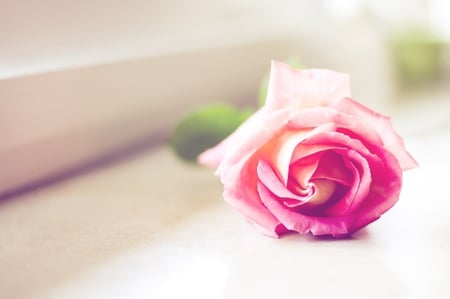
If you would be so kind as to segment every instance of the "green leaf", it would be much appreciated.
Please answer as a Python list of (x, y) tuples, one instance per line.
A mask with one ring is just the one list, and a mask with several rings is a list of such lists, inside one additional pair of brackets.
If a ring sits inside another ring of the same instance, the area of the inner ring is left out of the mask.
[(444, 43), (439, 37), (430, 30), (424, 27), (413, 27), (398, 33), (393, 37), (392, 46), (394, 60), (396, 69), (400, 78), (405, 85), (409, 87), (414, 87), (421, 83), (432, 82), (439, 74), (442, 68), (442, 58)]
[(179, 122), (174, 131), (170, 140), (170, 144), (177, 156), (184, 160), (195, 162), (199, 154), (205, 150), (217, 144), (229, 135), (243, 122), (253, 113), (250, 110), (240, 111), (229, 105), (225, 104), (212, 104), (200, 108), (189, 115)]

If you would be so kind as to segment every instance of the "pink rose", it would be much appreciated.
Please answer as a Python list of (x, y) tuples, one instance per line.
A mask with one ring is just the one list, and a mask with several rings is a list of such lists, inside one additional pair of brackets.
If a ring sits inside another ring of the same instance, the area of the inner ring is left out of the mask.
[(216, 167), (224, 187), (224, 199), (259, 228), (264, 234), (275, 237), (287, 231), (295, 231), (301, 234), (330, 235), (337, 237), (347, 236), (376, 220), (397, 202), (402, 184), (402, 171), (418, 166), (405, 149), (401, 138), (393, 129), (389, 118), (366, 107), (350, 98), (349, 76), (327, 70), (297, 70), (278, 62), (272, 62), (268, 94), (266, 104), (245, 122), (231, 135), (217, 146), (202, 153), (199, 157), (200, 164)]

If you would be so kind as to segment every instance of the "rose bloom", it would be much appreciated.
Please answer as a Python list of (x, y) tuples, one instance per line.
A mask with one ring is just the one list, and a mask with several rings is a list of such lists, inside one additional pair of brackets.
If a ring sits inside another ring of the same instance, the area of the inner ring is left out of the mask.
[(310, 232), (314, 235), (348, 236), (377, 219), (397, 202), (402, 184), (402, 171), (418, 166), (405, 149), (401, 137), (394, 131), (389, 117), (376, 112), (350, 98), (349, 76), (327, 70), (296, 70), (280, 62), (272, 62), (268, 93), (265, 105), (240, 126), (235, 132), (217, 146), (202, 153), (198, 159), (201, 164), (218, 168), (217, 172), (224, 186), (224, 198), (233, 207), (239, 211), (251, 222), (266, 235), (277, 237), (286, 232), (293, 231), (303, 234)]

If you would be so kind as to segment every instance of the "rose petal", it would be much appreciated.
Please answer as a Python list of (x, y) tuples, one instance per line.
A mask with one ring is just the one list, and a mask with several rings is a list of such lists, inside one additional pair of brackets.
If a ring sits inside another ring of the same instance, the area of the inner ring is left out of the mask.
[(354, 137), (358, 137), (363, 142), (377, 146), (382, 146), (383, 142), (378, 133), (374, 129), (369, 122), (359, 117), (343, 113), (327, 107), (315, 107), (297, 113), (292, 117), (288, 123), (288, 128), (293, 130), (296, 129), (308, 127), (315, 127), (325, 123), (333, 123), (338, 130), (343, 128), (354, 135)]
[(347, 149), (351, 149), (356, 151), (365, 157), (376, 159), (376, 155), (368, 150), (366, 146), (358, 139), (351, 138), (343, 133), (337, 132), (325, 132), (311, 137), (303, 142), (304, 145), (317, 144), (326, 145), (330, 149), (337, 149), (342, 148)]
[(272, 139), (272, 141), (267, 144), (261, 149), (260, 154), (262, 156), (273, 166), (277, 174), (284, 185), (287, 185), (289, 170), (292, 154), (297, 145), (307, 138), (313, 134), (310, 129), (304, 129), (302, 130), (290, 131), (288, 130), (282, 133), (278, 136)]
[(239, 127), (231, 134), (217, 145), (211, 148), (206, 150), (197, 157), (197, 162), (202, 165), (213, 168), (217, 168), (225, 155), (235, 144), (239, 142), (244, 138), (250, 133), (250, 128), (253, 123), (257, 123), (259, 118), (261, 114), (265, 114), (267, 112), (263, 109), (260, 109), (253, 114)]
[(305, 201), (305, 196), (300, 196), (290, 191), (286, 187), (280, 180), (268, 163), (263, 160), (259, 160), (257, 168), (257, 173), (259, 181), (265, 185), (268, 189), (278, 197), (288, 199), (294, 199), (300, 203)]
[(348, 168), (340, 155), (335, 152), (331, 150), (327, 150), (329, 151), (324, 152), (319, 161), (317, 167), (312, 176), (309, 177), (312, 179), (325, 179), (332, 180), (346, 186), (352, 185), (353, 181), (352, 173)]
[(281, 235), (287, 232), (288, 232), (288, 230), (284, 225), (280, 223), (272, 229), (267, 229), (266, 227), (262, 226), (255, 222), (250, 219), (247, 218), (247, 220), (251, 223), (263, 234), (267, 236), (275, 238), (279, 238), (280, 236)]
[(287, 229), (295, 231), (301, 234), (305, 234), (310, 232), (314, 235), (323, 235), (344, 236), (352, 232), (351, 225), (354, 220), (354, 215), (326, 218), (328, 217), (321, 217), (305, 215), (291, 210), (283, 206), (271, 192), (260, 182), (257, 186), (259, 195), (264, 204), (280, 221)]
[(329, 122), (312, 129), (308, 128), (294, 131), (286, 130), (273, 138), (259, 150), (259, 154), (267, 161), (271, 164), (282, 181), (284, 185), (287, 185), (292, 156), (295, 149), (303, 140), (322, 132), (335, 131), (335, 126)]
[(292, 165), (293, 165), (302, 159), (307, 158), (305, 157), (311, 156), (319, 152), (325, 151), (331, 148), (333, 148), (328, 145), (318, 144), (306, 144), (303, 142), (296, 147), (292, 155), (291, 164)]
[(335, 103), (333, 107), (344, 113), (358, 116), (363, 119), (366, 119), (376, 131), (381, 138), (386, 149), (393, 153), (399, 162), (402, 170), (405, 170), (417, 167), (418, 165), (414, 159), (406, 150), (402, 138), (397, 134), (393, 128), (390, 117), (374, 111), (350, 98), (346, 97)]
[(310, 183), (313, 192), (306, 193), (303, 195), (296, 194), (287, 189), (280, 180), (268, 163), (261, 159), (258, 163), (257, 172), (259, 181), (288, 207), (293, 208), (297, 208), (304, 204), (315, 206), (325, 203), (331, 196), (335, 189), (335, 183), (329, 180), (317, 179)]
[(331, 132), (327, 133), (323, 133), (312, 137), (303, 143), (306, 144), (327, 144), (331, 150), (343, 157), (343, 161), (346, 169), (352, 172), (352, 185), (345, 196), (326, 212), (327, 215), (341, 215), (351, 213), (358, 208), (369, 192), (371, 181), (371, 170), (369, 166), (371, 166), (377, 163), (382, 163), (378, 157), (369, 151), (360, 140), (351, 138), (339, 132)]
[[(343, 154), (347, 151), (345, 147), (350, 148), (354, 156), (349, 158), (354, 161), (360, 160), (359, 164), (365, 168), (370, 167), (371, 180), (369, 192), (365, 198), (363, 193), (353, 199), (354, 200), (360, 198), (359, 202), (353, 203), (347, 214), (355, 215), (355, 222), (352, 228), (355, 231), (364, 226), (377, 219), (397, 202), (401, 188), (402, 172), (397, 160), (393, 154), (385, 150), (381, 147), (373, 147), (374, 153), (368, 152), (359, 140), (352, 139), (340, 133), (324, 133), (309, 139), (304, 143), (323, 143), (333, 145), (334, 142), (337, 146), (334, 150), (339, 151)], [(326, 214), (333, 214), (341, 212), (341, 208), (335, 208), (336, 211), (328, 210)], [(358, 171), (359, 174), (367, 173), (367, 169)], [(365, 183), (359, 183), (360, 187), (369, 184), (368, 181)], [(368, 166), (364, 166), (365, 162), (362, 161), (367, 161)], [(347, 205), (351, 202), (349, 201), (343, 205)], [(351, 170), (350, 163), (347, 167)], [(343, 202), (348, 201), (344, 197)]]
[(297, 70), (284, 63), (272, 61), (271, 66), (270, 78), (267, 97), (265, 106), (270, 110), (276, 110), (282, 108), (286, 108), (298, 110), (314, 106), (327, 105), (336, 101), (341, 98), (350, 96), (350, 84), (348, 75), (335, 72), (328, 70), (313, 69), (307, 70)]
[(366, 159), (355, 151), (350, 149), (350, 150), (344, 149), (346, 150), (340, 150), (341, 155), (346, 155), (348, 159), (344, 159), (346, 164), (346, 168), (350, 170), (354, 179), (353, 183), (348, 190), (346, 194), (333, 205), (323, 212), (325, 216), (347, 215), (356, 211), (366, 199), (370, 190), (372, 179), (369, 164)]
[(336, 184), (334, 181), (325, 179), (313, 179), (315, 180), (311, 180), (311, 185), (314, 190), (313, 194), (309, 197), (307, 203), (309, 207), (316, 207), (320, 206), (320, 208), (326, 203), (330, 200), (333, 194), (336, 190)]
[(213, 168), (217, 168), (230, 145), (232, 143), (231, 142), (227, 140), (232, 140), (232, 138), (230, 139), (225, 139), (214, 147), (207, 149), (203, 152), (197, 157), (197, 163), (206, 167)]
[(377, 163), (371, 164), (372, 180), (371, 189), (368, 196), (357, 212), (358, 216), (354, 224), (356, 230), (374, 221), (391, 208), (398, 201), (402, 184), (402, 171), (395, 156), (391, 153), (382, 149), (381, 149), (376, 154), (383, 163)]
[(278, 237), (283, 230), (284, 227), (280, 224), (280, 222), (261, 202), (257, 193), (256, 184), (257, 179), (253, 163), (254, 159), (246, 164), (239, 175), (233, 183), (225, 185), (223, 196), (226, 202), (246, 216), (246, 218), (257, 226), (262, 233), (274, 237)]
[(235, 180), (244, 164), (249, 160), (251, 156), (276, 135), (280, 129), (285, 126), (290, 114), (289, 110), (282, 109), (271, 113), (261, 112), (258, 118), (253, 118), (246, 121), (240, 126), (238, 137), (233, 137), (233, 143), (228, 146), (227, 151), (223, 157), (219, 166), (216, 172), (216, 174), (220, 175), (222, 182), (225, 185)]
[(289, 178), (293, 181), (302, 189), (306, 189), (308, 184), (316, 170), (318, 166), (319, 161), (323, 153), (319, 152), (308, 156), (298, 160), (290, 166)]

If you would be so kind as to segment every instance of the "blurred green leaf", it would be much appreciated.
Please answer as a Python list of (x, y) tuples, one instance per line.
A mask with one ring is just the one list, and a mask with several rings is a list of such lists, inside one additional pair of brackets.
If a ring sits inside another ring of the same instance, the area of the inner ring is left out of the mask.
[[(193, 112), (180, 121), (176, 127), (170, 139), (170, 145), (177, 156), (184, 160), (195, 162), (199, 154), (208, 148), (215, 146), (229, 135), (255, 111), (248, 110), (238, 110), (228, 104), (213, 104), (204, 106)], [(269, 78), (269, 73), (267, 73), (262, 80), (259, 90), (259, 104), (263, 107), (266, 97)], [(298, 57), (292, 56), (284, 61), (293, 67), (300, 68), (301, 64)]]
[[(258, 97), (258, 101), (259, 107), (265, 106), (264, 105), (266, 100), (268, 88), (269, 81), (269, 77), (270, 73), (268, 72), (267, 72), (261, 81), (259, 88)], [(297, 69), (303, 68), (302, 67), (302, 65), (298, 56), (290, 56), (290, 57), (282, 61)]]
[(415, 86), (419, 83), (424, 83), (432, 81), (439, 75), (442, 63), (442, 54), (444, 43), (433, 31), (425, 27), (413, 27), (398, 33), (394, 36), (392, 41), (393, 47), (393, 54), (396, 68), (402, 83), (409, 87)]
[(205, 150), (217, 144), (229, 135), (254, 112), (249, 110), (240, 111), (227, 104), (212, 104), (200, 108), (190, 114), (178, 123), (170, 140), (170, 144), (177, 156), (184, 160), (195, 162), (199, 154)]

